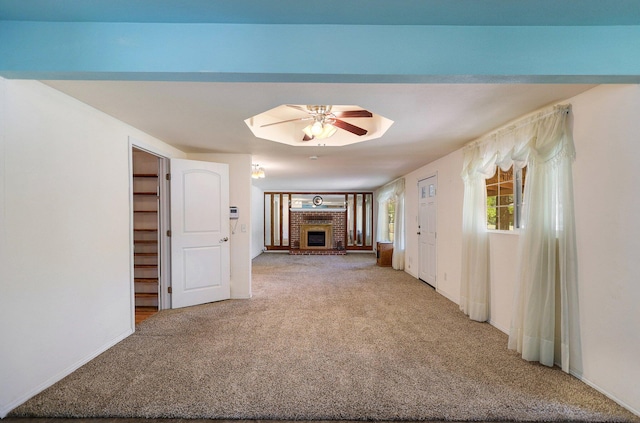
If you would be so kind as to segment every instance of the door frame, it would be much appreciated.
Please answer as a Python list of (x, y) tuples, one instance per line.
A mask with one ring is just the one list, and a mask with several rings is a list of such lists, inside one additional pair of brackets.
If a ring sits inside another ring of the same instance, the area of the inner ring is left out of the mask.
[(169, 173), (169, 158), (166, 153), (151, 145), (129, 136), (128, 142), (129, 166), (129, 188), (130, 222), (129, 234), (130, 238), (130, 275), (131, 297), (131, 311), (132, 327), (135, 327), (135, 280), (133, 256), (133, 231), (134, 227), (133, 200), (133, 160), (133, 148), (144, 151), (159, 158), (159, 177), (158, 181), (159, 191), (159, 214), (158, 229), (159, 289), (158, 310), (171, 309), (171, 299), (169, 288), (171, 283), (170, 276), (170, 239), (167, 235), (170, 225), (170, 193), (168, 181), (165, 176)]
[[(417, 221), (421, 233), (423, 229), (421, 220), (420, 222), (420, 205), (421, 199), (420, 186), (421, 182), (425, 181), (433, 177), (435, 178), (435, 200), (434, 204), (436, 217), (436, 226), (437, 228), (438, 217), (437, 219), (438, 211), (438, 202), (437, 198), (438, 194), (438, 172), (436, 171), (418, 179), (416, 184), (418, 193), (418, 223)], [(436, 230), (435, 253), (435, 261), (434, 266), (436, 266), (434, 273), (435, 273), (435, 277), (433, 285), (426, 281), (420, 278), (421, 272), (421, 250), (420, 235), (418, 235), (418, 279), (421, 281), (437, 290), (438, 289), (437, 268), (438, 246), (439, 244), (437, 240), (437, 232)]]

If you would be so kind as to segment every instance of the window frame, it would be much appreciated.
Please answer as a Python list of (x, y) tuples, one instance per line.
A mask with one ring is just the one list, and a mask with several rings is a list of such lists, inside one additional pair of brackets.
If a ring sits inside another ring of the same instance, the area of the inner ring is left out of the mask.
[[(524, 204), (524, 194), (527, 172), (527, 166), (515, 169), (513, 164), (507, 171), (502, 171), (499, 166), (496, 166), (496, 172), (492, 177), (485, 180), (485, 189), (486, 199), (485, 203), (486, 229), (490, 232), (518, 234), (522, 228), (522, 211)], [(513, 227), (506, 229), (500, 229), (499, 221), (500, 215), (497, 211), (501, 208), (506, 208), (510, 206), (513, 206)], [(514, 202), (506, 204), (500, 204), (500, 193), (501, 187), (510, 184), (511, 194)], [(490, 228), (489, 211), (490, 207), (496, 209), (496, 219), (495, 228)], [(496, 187), (496, 200), (494, 205), (489, 204), (490, 197), (489, 192), (490, 187)], [(510, 173), (514, 175), (509, 179), (502, 182), (500, 179), (501, 174)]]

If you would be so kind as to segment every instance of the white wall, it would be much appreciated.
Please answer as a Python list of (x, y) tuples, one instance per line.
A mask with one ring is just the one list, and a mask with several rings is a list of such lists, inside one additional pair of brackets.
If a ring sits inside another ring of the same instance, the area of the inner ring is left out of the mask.
[(495, 327), (508, 334), (510, 328), (513, 298), (515, 287), (515, 283), (517, 272), (517, 267), (516, 252), (518, 248), (519, 239), (519, 235), (512, 233), (493, 232), (489, 234), (490, 280), (490, 298), (489, 321)]
[(4, 80), (0, 79), (0, 246), (0, 417), (30, 397), (58, 380), (130, 334), (134, 328), (131, 277), (129, 137), (133, 137), (177, 157), (184, 157), (181, 152), (145, 134), (36, 81)]
[(633, 410), (636, 414), (640, 414), (640, 287), (640, 199), (638, 185), (640, 178), (640, 85), (608, 85), (595, 88), (571, 99), (575, 118), (574, 133), (577, 155), (574, 167), (574, 189), (578, 250), (578, 266), (582, 363), (571, 368), (586, 381), (613, 396)]
[(462, 204), (464, 188), (460, 175), (463, 157), (461, 151), (456, 151), (405, 176), (405, 202), (406, 236), (405, 270), (412, 275), (417, 278), (419, 269), (418, 231), (418, 181), (437, 174), (437, 258), (436, 287), (438, 292), (455, 302), (459, 303), (461, 266), (462, 212)]
[(253, 259), (262, 253), (265, 247), (264, 242), (264, 190), (252, 185), (252, 206), (251, 229), (251, 258)]
[[(640, 220), (637, 215), (640, 208), (637, 183), (640, 179), (640, 85), (607, 85), (597, 87), (562, 103), (572, 103), (574, 118), (574, 136), (577, 152), (574, 168), (574, 190), (578, 252), (579, 292), (579, 317), (572, 340), (571, 372), (640, 416), (640, 313), (637, 308), (640, 303)], [(462, 167), (462, 154), (459, 150), (407, 175), (407, 272), (418, 277), (417, 259), (418, 255), (417, 226), (418, 196), (416, 182), (438, 172), (438, 238), (437, 281), (438, 292), (459, 304), (463, 186), (459, 174)], [(507, 333), (510, 324), (516, 265), (518, 235), (490, 233), (491, 302), (490, 323)]]
[(251, 270), (252, 198), (251, 169), (251, 155), (245, 154), (222, 154), (199, 153), (188, 155), (188, 159), (229, 164), (229, 196), (230, 206), (238, 206), (240, 219), (230, 222), (231, 228), (236, 233), (230, 233), (231, 297), (235, 299), (251, 298)]

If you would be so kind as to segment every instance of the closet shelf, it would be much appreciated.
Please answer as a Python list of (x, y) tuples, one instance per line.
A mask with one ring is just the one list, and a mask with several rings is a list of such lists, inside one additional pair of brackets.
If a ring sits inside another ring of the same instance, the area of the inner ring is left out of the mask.
[(139, 283), (158, 283), (158, 278), (134, 278), (134, 282)]
[(141, 178), (156, 178), (159, 176), (156, 174), (150, 173), (137, 173), (132, 175), (134, 176), (132, 177)]
[(157, 293), (135, 293), (135, 297), (136, 299), (145, 298), (156, 298), (158, 297)]

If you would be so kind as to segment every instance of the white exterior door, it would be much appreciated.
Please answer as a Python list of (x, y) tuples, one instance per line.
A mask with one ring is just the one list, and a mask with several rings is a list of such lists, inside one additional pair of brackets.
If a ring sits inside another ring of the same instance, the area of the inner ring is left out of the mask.
[(171, 308), (177, 308), (223, 300), (230, 298), (229, 209), (229, 186), (228, 165), (215, 163), (176, 159), (171, 159), (171, 284), (172, 289)]
[(419, 278), (434, 287), (436, 287), (436, 269), (437, 247), (436, 218), (437, 203), (436, 199), (437, 187), (437, 178), (435, 175), (419, 182), (419, 229), (418, 233), (419, 237)]

